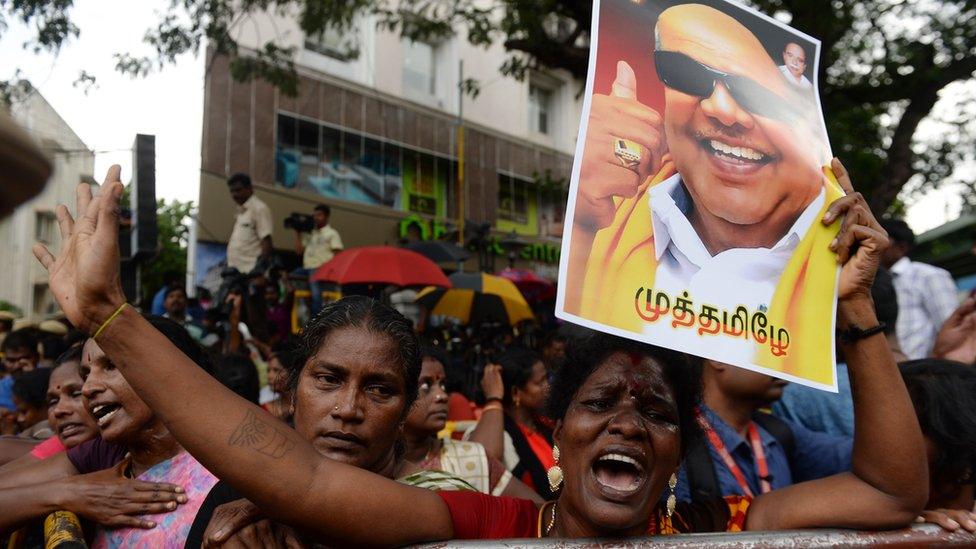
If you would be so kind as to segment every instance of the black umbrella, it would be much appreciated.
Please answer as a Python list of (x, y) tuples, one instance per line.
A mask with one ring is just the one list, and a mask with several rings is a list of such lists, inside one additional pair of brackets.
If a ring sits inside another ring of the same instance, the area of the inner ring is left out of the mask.
[(435, 263), (458, 262), (466, 261), (470, 257), (470, 253), (456, 244), (449, 242), (436, 240), (408, 243), (405, 248), (423, 255)]

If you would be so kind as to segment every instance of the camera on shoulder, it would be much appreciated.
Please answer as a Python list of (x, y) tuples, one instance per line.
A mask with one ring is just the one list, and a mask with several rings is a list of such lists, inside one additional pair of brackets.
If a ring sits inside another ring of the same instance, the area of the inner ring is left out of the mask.
[(301, 232), (311, 232), (315, 226), (314, 218), (310, 215), (297, 212), (292, 212), (289, 216), (284, 219), (284, 226), (286, 229), (295, 230)]

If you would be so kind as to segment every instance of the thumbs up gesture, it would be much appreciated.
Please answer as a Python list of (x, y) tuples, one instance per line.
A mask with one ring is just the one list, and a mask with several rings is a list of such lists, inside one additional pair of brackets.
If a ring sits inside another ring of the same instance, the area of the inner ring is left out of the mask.
[(633, 197), (644, 180), (660, 169), (663, 157), (667, 150), (662, 117), (657, 111), (638, 102), (636, 76), (630, 65), (623, 61), (618, 61), (616, 75), (610, 95), (594, 94), (592, 98), (580, 176), (574, 223), (594, 232), (610, 224), (615, 212), (614, 197)]

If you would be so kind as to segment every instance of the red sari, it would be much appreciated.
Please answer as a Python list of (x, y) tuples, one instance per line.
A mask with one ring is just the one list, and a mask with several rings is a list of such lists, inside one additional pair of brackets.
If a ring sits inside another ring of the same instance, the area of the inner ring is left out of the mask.
[[(541, 510), (531, 501), (516, 498), (488, 496), (477, 492), (439, 491), (438, 495), (444, 500), (451, 514), (455, 539), (505, 539), (542, 537)], [(662, 509), (656, 509), (648, 527), (647, 535), (668, 535), (682, 533), (721, 532), (737, 532), (743, 530), (751, 498), (733, 496), (712, 500), (707, 502), (679, 503), (673, 516), (668, 518)]]

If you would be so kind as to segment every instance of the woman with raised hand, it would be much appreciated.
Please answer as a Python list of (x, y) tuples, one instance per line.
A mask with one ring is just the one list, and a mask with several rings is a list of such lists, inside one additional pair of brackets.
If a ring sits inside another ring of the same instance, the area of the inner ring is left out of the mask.
[[(842, 345), (850, 367), (857, 423), (852, 471), (774, 491), (730, 506), (724, 501), (662, 511), (658, 505), (690, 437), (696, 436), (691, 408), (697, 399), (692, 372), (678, 354), (597, 334), (592, 346), (604, 352), (584, 354), (585, 362), (567, 359), (562, 376), (594, 366), (579, 384), (554, 379), (554, 397), (557, 424), (553, 434), (564, 479), (556, 501), (540, 506), (525, 500), (493, 497), (474, 492), (434, 492), (407, 486), (320, 455), (306, 439), (217, 383), (199, 370), (127, 304), (119, 285), (118, 202), (122, 192), (118, 166), (112, 166), (98, 198), (92, 199), (87, 184), (79, 187), (77, 223), (62, 206), (57, 213), (64, 241), (59, 258), (39, 245), (34, 252), (48, 270), (51, 289), (71, 323), (89, 332), (181, 443), (206, 466), (278, 520), (309, 533), (319, 541), (336, 544), (397, 545), (462, 537), (579, 537), (640, 536), (650, 531), (726, 529), (769, 529), (819, 527), (884, 528), (908, 525), (918, 514), (928, 497), (924, 442), (906, 390), (883, 337), (876, 333)], [(838, 327), (868, 329), (877, 325), (869, 289), (887, 238), (837, 160), (833, 169), (849, 194), (832, 203), (822, 221), (826, 225), (842, 219), (837, 239), (832, 244), (842, 266), (838, 294)], [(328, 364), (313, 356), (306, 367), (329, 368)], [(394, 384), (394, 395), (406, 389)]]
[(445, 384), (446, 375), (443, 356), (436, 348), (425, 346), (421, 349), (422, 364), (417, 399), (412, 407), (404, 425), (405, 458), (422, 469), (444, 471), (462, 478), (478, 491), (486, 494), (519, 497), (541, 502), (541, 498), (529, 487), (514, 477), (501, 461), (487, 455), (485, 448), (476, 442), (466, 441), (461, 442), (448, 438), (439, 438), (437, 434), (444, 429), (447, 422), (448, 400)]
[(554, 493), (547, 478), (547, 470), (555, 464), (551, 429), (541, 420), (542, 412), (545, 405), (549, 387), (547, 371), (540, 357), (527, 349), (515, 347), (507, 350), (494, 357), (492, 363), (486, 366), (482, 376), (482, 390), (487, 401), (477, 425), (466, 435), (466, 439), (482, 444), (490, 457), (500, 460), (515, 477), (533, 489), (545, 499), (553, 499)]

